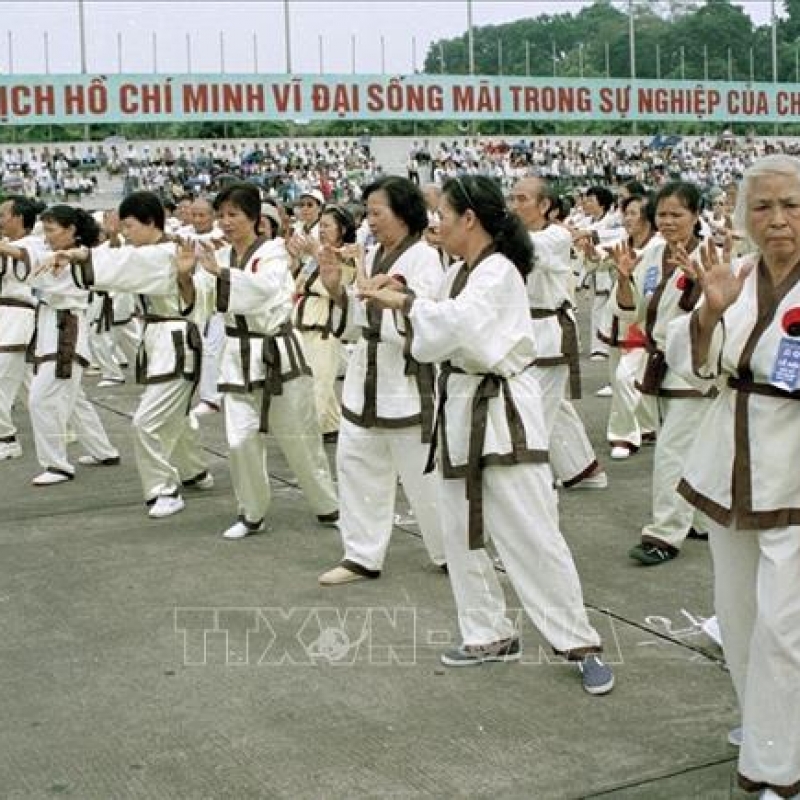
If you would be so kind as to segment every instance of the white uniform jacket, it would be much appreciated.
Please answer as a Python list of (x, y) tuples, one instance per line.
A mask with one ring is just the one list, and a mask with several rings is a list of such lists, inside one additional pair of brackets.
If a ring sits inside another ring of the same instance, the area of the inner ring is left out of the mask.
[(719, 388), (719, 394), (709, 405), (701, 432), (688, 456), (679, 491), (689, 502), (723, 526), (735, 521), (739, 529), (766, 529), (800, 525), (800, 477), (794, 467), (796, 454), (800, 452), (800, 269), (796, 266), (786, 282), (774, 288), (762, 263), (747, 278), (741, 295), (726, 312), (714, 331), (707, 361), (700, 365), (694, 348), (697, 331), (695, 315), (674, 321), (669, 330), (667, 357), (670, 367), (702, 390), (711, 385)]
[(180, 378), (196, 383), (199, 379), (202, 351), (202, 339), (196, 325), (187, 316), (188, 311), (181, 299), (178, 287), (175, 260), (176, 245), (168, 240), (156, 244), (137, 247), (126, 245), (116, 248), (105, 245), (92, 249), (89, 261), (84, 264), (72, 266), (72, 274), (76, 285), (82, 288), (103, 291), (116, 291), (138, 294), (144, 328), (136, 366), (137, 382), (145, 385), (161, 383)]
[[(625, 324), (637, 323), (643, 328), (646, 338), (647, 361), (643, 377), (636, 387), (644, 394), (661, 396), (671, 398), (708, 396), (693, 387), (681, 376), (668, 368), (664, 354), (668, 327), (672, 320), (690, 314), (696, 306), (701, 293), (700, 288), (680, 270), (666, 263), (666, 241), (655, 240), (643, 250), (631, 281), (631, 286), (635, 306), (630, 308), (620, 307), (615, 291), (610, 299), (611, 311)], [(716, 391), (711, 386), (708, 397)], [(697, 255), (696, 248), (691, 254)]]
[[(344, 338), (352, 339), (360, 336), (350, 357), (342, 393), (342, 416), (353, 424), (366, 428), (400, 428), (422, 425), (422, 441), (429, 441), (433, 420), (433, 368), (419, 363), (410, 354), (405, 333), (398, 330), (396, 318), (390, 311), (378, 311), (357, 300), (353, 287), (348, 290), (346, 307), (343, 312), (337, 308), (333, 323), (342, 329)], [(373, 247), (367, 254), (365, 269), (369, 276), (380, 272), (401, 277), (410, 291), (420, 298), (437, 297), (442, 284), (443, 274), (438, 252), (424, 241), (410, 237), (386, 258), (381, 246)], [(337, 316), (343, 313), (344, 319), (340, 321)]]
[(44, 240), (37, 236), (27, 235), (20, 239), (8, 243), (23, 250), (23, 259), (16, 260), (0, 255), (0, 353), (26, 352), (33, 337), (35, 328), (35, 310), (37, 302), (29, 282), (33, 268), (39, 257), (47, 249)]
[(572, 238), (568, 230), (561, 226), (552, 224), (541, 230), (529, 232), (534, 248), (534, 266), (527, 278), (527, 292), (537, 351), (537, 367), (569, 366), (571, 396), (576, 399), (580, 397), (580, 376), (578, 331), (573, 309), (571, 256)]
[(537, 353), (523, 280), (515, 266), (503, 255), (491, 253), (470, 269), (459, 262), (448, 269), (439, 301), (416, 297), (408, 316), (411, 354), (420, 362), (440, 364), (436, 429), (440, 436), (432, 444), (431, 456), (440, 447), (439, 461), (444, 479), (465, 479), (470, 506), (470, 547), (482, 547), (481, 495), (482, 469), (487, 467), (548, 462), (548, 436), (543, 418), (540, 386), (532, 371)]
[(290, 323), (294, 286), (289, 267), (289, 257), (282, 239), (270, 240), (259, 237), (238, 263), (232, 247), (226, 247), (216, 252), (217, 262), (223, 267), (217, 279), (201, 269), (194, 276), (196, 298), (193, 316), (199, 323), (216, 311), (224, 314), (226, 337), (220, 363), (218, 390), (230, 393), (247, 393), (264, 388), (264, 405), (262, 409), (261, 429), (266, 432), (270, 397), (282, 393), (282, 383), (302, 375), (311, 375), (299, 338)]

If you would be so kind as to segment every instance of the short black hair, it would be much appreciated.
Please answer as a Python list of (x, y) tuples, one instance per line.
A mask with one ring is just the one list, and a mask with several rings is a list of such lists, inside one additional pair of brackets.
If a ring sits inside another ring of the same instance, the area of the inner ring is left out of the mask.
[(398, 176), (384, 176), (371, 183), (364, 189), (362, 197), (365, 203), (371, 194), (382, 191), (386, 194), (392, 213), (403, 221), (411, 234), (420, 235), (428, 228), (428, 218), (427, 209), (424, 198), (419, 187), (409, 179)]
[(603, 186), (593, 186), (586, 190), (585, 197), (594, 197), (603, 210), (606, 212), (614, 205), (614, 198), (612, 192), (607, 188)]
[(10, 202), (13, 215), (22, 217), (23, 223), (23, 227), (28, 231), (32, 230), (36, 223), (37, 216), (45, 209), (44, 204), (29, 197), (17, 194), (12, 194), (3, 198), (2, 203)]
[(219, 211), (224, 203), (229, 203), (241, 211), (247, 218), (253, 222), (254, 229), (257, 233), (261, 222), (261, 196), (258, 187), (253, 184), (244, 182), (233, 182), (225, 186), (216, 196), (213, 204), (215, 211)]
[(354, 219), (351, 213), (346, 209), (337, 205), (327, 205), (323, 208), (320, 216), (327, 215), (332, 216), (336, 221), (341, 237), (342, 243), (349, 244), (356, 242), (356, 231), (357, 227)]
[(119, 219), (133, 218), (144, 225), (152, 224), (163, 232), (165, 224), (165, 209), (160, 199), (156, 194), (146, 191), (137, 191), (127, 196), (120, 205), (118, 211)]

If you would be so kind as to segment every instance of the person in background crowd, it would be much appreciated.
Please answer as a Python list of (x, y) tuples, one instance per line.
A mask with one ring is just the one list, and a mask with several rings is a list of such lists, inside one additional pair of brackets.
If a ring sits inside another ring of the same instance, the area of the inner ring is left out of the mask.
[(655, 199), (655, 217), (661, 240), (647, 247), (638, 261), (631, 252), (617, 259), (618, 279), (611, 310), (626, 325), (636, 323), (643, 327), (648, 355), (644, 373), (638, 387), (643, 394), (656, 397), (661, 421), (656, 446), (653, 471), (653, 520), (642, 529), (641, 542), (630, 550), (629, 556), (645, 566), (659, 565), (676, 558), (684, 541), (690, 535), (702, 535), (703, 531), (694, 527), (695, 510), (675, 491), (681, 476), (687, 451), (697, 434), (699, 424), (715, 391), (713, 387), (699, 391), (670, 369), (664, 357), (667, 329), (672, 320), (692, 312), (699, 298), (699, 287), (677, 267), (683, 252), (695, 256), (700, 245), (699, 233), (700, 193), (696, 185), (674, 181), (661, 188)]

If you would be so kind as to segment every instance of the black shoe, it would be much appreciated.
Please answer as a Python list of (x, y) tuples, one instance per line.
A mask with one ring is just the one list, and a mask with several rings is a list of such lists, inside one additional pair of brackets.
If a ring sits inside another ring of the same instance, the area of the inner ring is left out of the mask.
[(677, 549), (665, 544), (661, 545), (657, 545), (650, 542), (644, 542), (637, 545), (630, 550), (628, 554), (631, 558), (638, 561), (645, 566), (649, 566), (660, 565), (677, 557), (679, 553)]
[(324, 526), (331, 527), (337, 527), (339, 519), (339, 512), (338, 510), (328, 514), (318, 515), (317, 516), (318, 523)]
[(326, 444), (334, 444), (338, 442), (339, 435), (338, 431), (334, 431), (323, 434), (323, 442)]
[(699, 531), (692, 527), (687, 534), (687, 538), (702, 541), (708, 541), (710, 535), (706, 532)]

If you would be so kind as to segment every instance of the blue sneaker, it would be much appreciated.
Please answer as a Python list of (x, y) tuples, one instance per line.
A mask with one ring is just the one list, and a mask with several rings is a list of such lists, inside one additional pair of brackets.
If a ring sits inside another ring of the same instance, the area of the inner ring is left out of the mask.
[(586, 656), (580, 661), (578, 665), (582, 675), (582, 682), (584, 690), (593, 695), (601, 695), (609, 693), (612, 689), (614, 685), (614, 677), (611, 668), (605, 664), (597, 654), (591, 654)]

